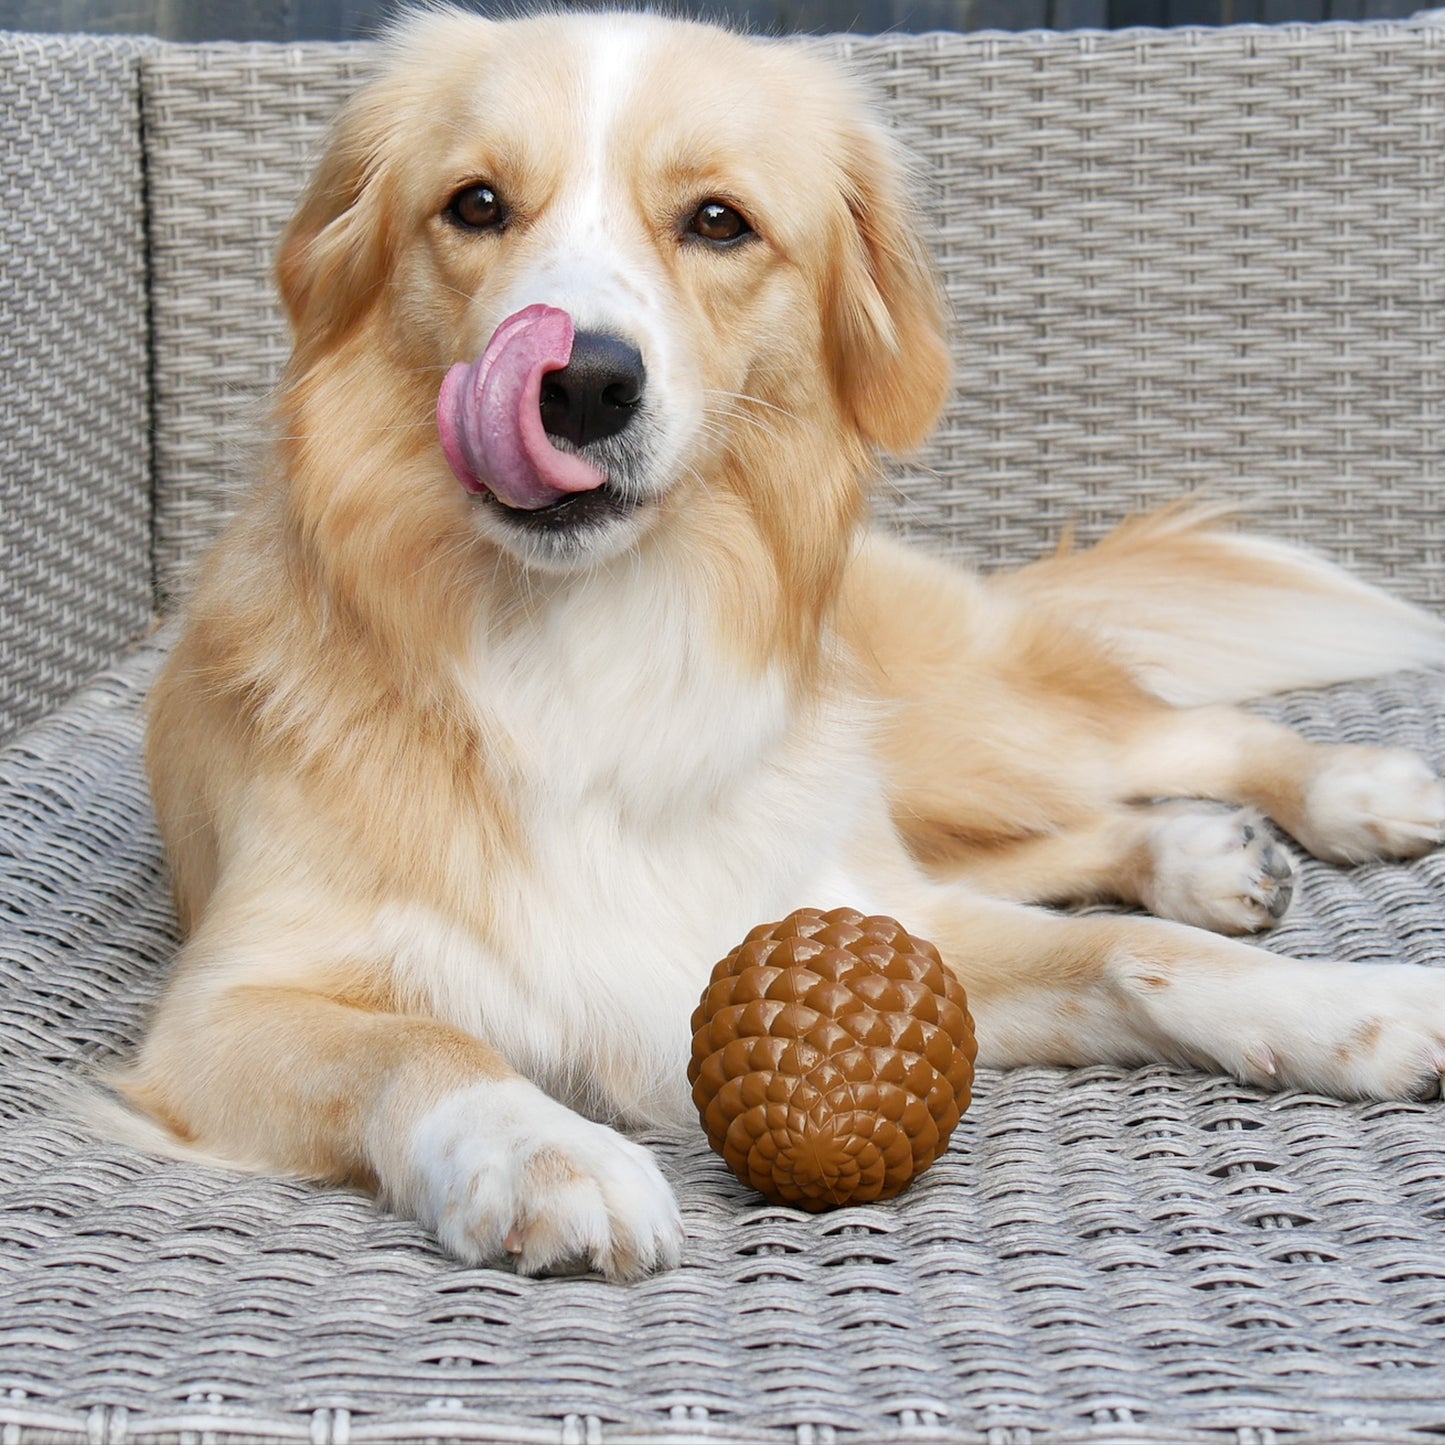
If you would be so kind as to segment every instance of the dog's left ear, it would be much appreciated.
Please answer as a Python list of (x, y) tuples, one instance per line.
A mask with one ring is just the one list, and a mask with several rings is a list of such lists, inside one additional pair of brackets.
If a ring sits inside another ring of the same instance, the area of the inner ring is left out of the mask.
[(864, 437), (882, 450), (902, 454), (920, 445), (935, 424), (950, 391), (951, 363), (945, 337), (942, 301), (929, 253), (920, 239), (916, 213), (908, 195), (895, 145), (882, 131), (862, 127), (845, 139), (845, 198), (851, 223), (843, 238), (836, 273), (832, 278), (830, 358), (840, 400)]

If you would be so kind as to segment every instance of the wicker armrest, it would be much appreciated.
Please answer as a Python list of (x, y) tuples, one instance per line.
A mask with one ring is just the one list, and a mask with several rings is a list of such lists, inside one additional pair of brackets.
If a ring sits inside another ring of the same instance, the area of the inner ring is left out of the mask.
[(2, 36), (0, 40), (0, 134), (4, 134), (2, 277), (0, 288), (0, 741), (40, 715), (142, 631), (152, 614), (150, 539), (150, 424), (143, 161), (138, 121), (142, 43), (75, 37)]

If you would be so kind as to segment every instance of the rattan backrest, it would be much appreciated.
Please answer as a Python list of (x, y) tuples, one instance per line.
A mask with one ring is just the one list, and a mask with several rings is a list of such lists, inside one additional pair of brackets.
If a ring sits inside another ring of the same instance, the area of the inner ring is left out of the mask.
[[(917, 156), (940, 267), (955, 316), (957, 390), (944, 425), (880, 504), (903, 527), (989, 567), (1049, 548), (1069, 523), (1094, 536), (1125, 512), (1198, 490), (1258, 503), (1257, 525), (1324, 545), (1362, 571), (1422, 600), (1445, 596), (1445, 511), (1439, 504), (1445, 449), (1445, 25), (1418, 22), (1159, 32), (840, 38), (821, 41), (867, 74)], [(367, 53), (358, 47), (162, 48), (146, 61), (157, 347), (158, 578), (171, 593), (255, 468), (249, 442), (286, 346), (269, 279), (270, 253), (335, 104), (355, 83)]]

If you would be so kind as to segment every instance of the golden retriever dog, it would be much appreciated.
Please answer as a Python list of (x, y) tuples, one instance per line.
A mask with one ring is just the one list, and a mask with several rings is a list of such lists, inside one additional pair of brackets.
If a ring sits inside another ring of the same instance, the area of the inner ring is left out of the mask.
[[(1445, 971), (1290, 960), (1223, 936), (1267, 928), (1288, 905), (1294, 872), (1265, 815), (1316, 856), (1341, 862), (1416, 855), (1441, 842), (1445, 794), (1426, 764), (1401, 751), (1316, 745), (1232, 706), (1246, 696), (1445, 660), (1442, 625), (1284, 544), (1237, 535), (1206, 513), (1176, 512), (1127, 524), (1106, 542), (983, 581), (867, 530), (877, 454), (909, 450), (927, 435), (951, 387), (939, 297), (895, 142), (847, 77), (812, 48), (638, 14), (547, 15), (497, 22), (443, 9), (410, 18), (384, 46), (378, 75), (347, 104), (280, 247), (277, 273), (295, 344), (277, 396), (275, 460), (212, 553), (152, 702), (149, 763), (186, 940), (140, 1053), (116, 1082), (151, 1144), (251, 1168), (361, 1185), (430, 1228), (457, 1258), (633, 1277), (680, 1260), (681, 1216), (652, 1156), (615, 1127), (688, 1121), (689, 1017), (713, 964), (753, 926), (806, 904), (890, 913), (935, 942), (969, 989), (984, 1066), (1178, 1060), (1257, 1082), (1375, 1098), (1433, 1092), (1445, 1067)], [(1150, 912), (1062, 913), (1037, 905), (1112, 899)]]

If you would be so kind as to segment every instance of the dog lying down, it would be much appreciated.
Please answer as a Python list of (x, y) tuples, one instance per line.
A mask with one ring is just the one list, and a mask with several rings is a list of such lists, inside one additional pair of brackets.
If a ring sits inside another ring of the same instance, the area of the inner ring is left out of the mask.
[[(1260, 815), (1328, 861), (1413, 857), (1441, 842), (1445, 793), (1424, 763), (1406, 752), (1314, 744), (1230, 705), (1245, 697), (1445, 661), (1445, 627), (1308, 555), (1184, 511), (1129, 523), (1102, 544), (983, 581), (863, 530), (876, 453), (913, 448), (933, 425), (950, 385), (939, 298), (892, 141), (846, 77), (809, 49), (642, 15), (547, 16), (496, 23), (444, 10), (409, 19), (388, 43), (379, 75), (348, 104), (279, 250), (278, 275), (295, 342), (278, 398), (276, 462), (214, 550), (152, 704), (149, 761), (186, 941), (139, 1055), (117, 1081), (133, 1137), (156, 1149), (366, 1187), (425, 1224), (461, 1259), (630, 1277), (679, 1262), (679, 1209), (648, 1152), (607, 1125), (688, 1121), (688, 1018), (711, 966), (754, 925), (804, 905), (888, 912), (936, 943), (967, 985), (985, 1066), (1179, 1060), (1263, 1083), (1380, 1099), (1435, 1093), (1445, 1064), (1445, 970), (1289, 960), (1222, 936), (1268, 928), (1289, 905), (1293, 870)], [(1108, 899), (1152, 912), (1063, 915), (1033, 905)]]

